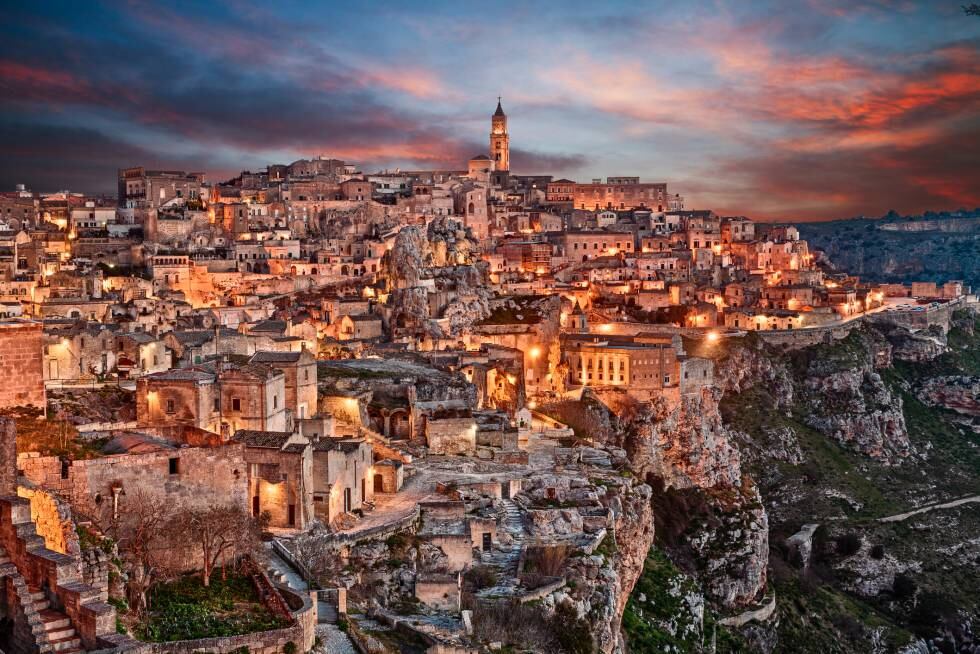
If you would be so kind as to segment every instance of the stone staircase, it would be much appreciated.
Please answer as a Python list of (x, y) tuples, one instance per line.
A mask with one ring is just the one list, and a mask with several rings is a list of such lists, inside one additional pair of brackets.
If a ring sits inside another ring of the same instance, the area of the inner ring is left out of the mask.
[(33, 609), (37, 612), (42, 624), (50, 649), (46, 651), (72, 654), (84, 651), (81, 640), (68, 617), (63, 613), (51, 608), (51, 604), (43, 591), (29, 587), (30, 597), (33, 603)]
[(500, 544), (489, 552), (480, 551), (480, 563), (496, 568), (506, 575), (516, 575), (519, 561), (525, 538), (523, 519), (520, 509), (514, 501), (509, 499), (499, 499), (501, 506), (498, 512), (498, 519), (499, 529), (510, 535), (511, 543), (506, 545)]
[(103, 591), (82, 581), (78, 558), (49, 550), (32, 521), (30, 501), (14, 496), (0, 496), (0, 583), (6, 584), (9, 604), (13, 604), (17, 610), (11, 613), (12, 629), (10, 640), (14, 652), (73, 654), (86, 651), (85, 645), (101, 650), (129, 640), (115, 633), (115, 609), (102, 600)]
[(84, 651), (81, 640), (65, 614), (51, 608), (51, 604), (44, 591), (29, 586), (17, 570), (5, 549), (0, 546), (0, 583), (8, 577), (21, 609), (22, 616), (14, 617), (14, 638), (33, 641), (37, 651), (43, 653), (54, 652), (73, 654)]

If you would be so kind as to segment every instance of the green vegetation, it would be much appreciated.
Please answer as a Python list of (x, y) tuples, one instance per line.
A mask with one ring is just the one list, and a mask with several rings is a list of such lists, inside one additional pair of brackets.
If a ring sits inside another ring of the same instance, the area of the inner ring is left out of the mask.
[(64, 419), (47, 418), (41, 410), (34, 407), (14, 407), (0, 411), (0, 416), (10, 417), (15, 420), (17, 432), (17, 453), (36, 452), (44, 456), (56, 456), (73, 460), (97, 458), (102, 455), (102, 448), (109, 439), (87, 440), (79, 439), (77, 429), (70, 423)]
[[(927, 504), (980, 493), (980, 437), (954, 412), (924, 404), (916, 394), (922, 383), (933, 377), (980, 374), (980, 321), (974, 315), (957, 312), (947, 339), (951, 351), (927, 362), (895, 361), (891, 368), (876, 368), (889, 394), (900, 399), (913, 454), (892, 466), (833, 441), (805, 423), (812, 409), (805, 381), (813, 376), (871, 366), (874, 353), (884, 348), (888, 329), (859, 329), (843, 340), (790, 352), (763, 346), (762, 355), (788, 370), (794, 387), (792, 406), (779, 408), (769, 384), (757, 384), (739, 394), (727, 394), (720, 405), (725, 423), (742, 433), (743, 469), (758, 480), (764, 499), (780, 507), (770, 513), (770, 584), (778, 599), (778, 652), (864, 652), (870, 650), (873, 633), (885, 651), (896, 651), (914, 638), (946, 638), (939, 650), (952, 652), (963, 639), (961, 625), (980, 608), (980, 573), (968, 543), (980, 524), (975, 505), (924, 514), (903, 522), (880, 523), (876, 519)], [(895, 574), (895, 581), (863, 597), (849, 591), (862, 576), (847, 563), (853, 556), (858, 560), (913, 567)], [(814, 543), (814, 558), (808, 573), (788, 565), (782, 542), (809, 521), (823, 524)], [(772, 455), (782, 449), (786, 432), (799, 446), (804, 462), (795, 465)], [(821, 411), (834, 413), (834, 398), (823, 395)], [(658, 528), (658, 539), (670, 533)]]
[(150, 590), (150, 610), (147, 619), (135, 628), (138, 638), (151, 642), (163, 642), (238, 635), (286, 627), (286, 621), (272, 613), (262, 604), (251, 580), (247, 577), (236, 573), (228, 575), (227, 579), (213, 578), (210, 587), (203, 587), (200, 576), (189, 576), (158, 584)]
[(718, 653), (746, 651), (746, 644), (739, 636), (717, 622), (717, 617), (709, 609), (705, 609), (703, 633), (696, 611), (700, 601), (700, 591), (695, 581), (685, 575), (670, 561), (662, 550), (654, 547), (649, 552), (641, 575), (630, 597), (623, 615), (623, 626), (630, 651), (636, 654), (656, 654), (667, 651), (686, 652), (710, 651), (709, 643), (715, 638)]

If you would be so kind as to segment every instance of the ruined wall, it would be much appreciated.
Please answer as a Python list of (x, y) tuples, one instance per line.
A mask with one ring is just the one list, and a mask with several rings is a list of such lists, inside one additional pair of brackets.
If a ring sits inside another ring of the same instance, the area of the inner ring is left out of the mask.
[(461, 595), (460, 588), (460, 577), (456, 575), (420, 575), (415, 584), (415, 597), (421, 602), (430, 607), (440, 610), (452, 612), (458, 612), (460, 608)]
[(469, 534), (434, 534), (425, 536), (430, 543), (440, 548), (447, 557), (447, 572), (460, 572), (469, 567), (473, 561), (473, 543)]
[(75, 556), (80, 555), (81, 551), (78, 537), (72, 517), (70, 507), (52, 493), (39, 488), (18, 487), (18, 495), (29, 500), (31, 509), (31, 518), (35, 525), (38, 535), (44, 538), (45, 546), (49, 549), (59, 553)]
[(473, 455), (476, 450), (476, 426), (472, 418), (426, 419), (425, 434), (430, 452), (438, 454)]
[(3, 379), (3, 383), (0, 387), (0, 408), (29, 405), (44, 409), (46, 405), (46, 395), (43, 380), (42, 347), (42, 327), (40, 322), (16, 321), (14, 322), (0, 322), (0, 375)]

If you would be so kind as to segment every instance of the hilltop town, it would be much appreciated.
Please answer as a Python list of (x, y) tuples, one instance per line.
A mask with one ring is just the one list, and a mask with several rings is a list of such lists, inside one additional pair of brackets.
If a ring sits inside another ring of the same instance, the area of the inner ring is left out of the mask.
[[(360, 170), (357, 163), (321, 157), (275, 165), (216, 183), (200, 172), (121, 167), (116, 198), (17, 190), (0, 194), (0, 404), (4, 415), (0, 483), (0, 575), (4, 583), (0, 647), (6, 652), (348, 652), (624, 652), (623, 613), (640, 620), (650, 586), (630, 600), (658, 531), (673, 533), (664, 506), (684, 515), (677, 493), (697, 490), (715, 518), (686, 540), (696, 549), (700, 624), (671, 637), (739, 652), (725, 637), (765, 649), (750, 631), (771, 618), (778, 601), (769, 582), (770, 520), (800, 521), (762, 499), (779, 480), (755, 474), (761, 456), (737, 437), (751, 407), (730, 404), (757, 381), (790, 414), (793, 366), (758, 353), (820, 352), (806, 378), (832, 380), (814, 392), (807, 425), (840, 447), (890, 466), (917, 455), (901, 409), (885, 386), (892, 360), (929, 361), (949, 350), (948, 334), (972, 324), (978, 301), (963, 281), (871, 283), (836, 267), (795, 228), (689, 207), (675, 188), (627, 175), (578, 182), (511, 170), (508, 117), (499, 101), (490, 119), (489, 149), (454, 170)], [(949, 381), (927, 387), (933, 403), (966, 407), (971, 391)], [(822, 369), (852, 345), (865, 372), (843, 380)], [(782, 465), (802, 465), (799, 443), (779, 430), (781, 440)], [(786, 536), (808, 558), (815, 527)], [(209, 613), (209, 587), (234, 598)], [(183, 613), (167, 609), (191, 596), (205, 598)], [(878, 397), (857, 410), (847, 397)], [(671, 602), (687, 592), (678, 581)]]

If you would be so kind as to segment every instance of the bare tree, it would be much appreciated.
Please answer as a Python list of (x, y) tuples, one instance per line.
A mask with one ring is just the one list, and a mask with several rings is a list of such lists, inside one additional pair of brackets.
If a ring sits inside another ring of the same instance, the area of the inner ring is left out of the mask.
[(296, 561), (303, 569), (304, 576), (310, 575), (313, 579), (307, 579), (308, 582), (322, 583), (336, 572), (339, 557), (336, 551), (328, 546), (328, 535), (323, 529), (318, 528), (292, 540), (290, 546), (290, 551)]
[(220, 564), (223, 576), (225, 572), (225, 564), (243, 554), (250, 553), (255, 550), (259, 534), (258, 524), (240, 507), (213, 505), (190, 508), (175, 516), (171, 525), (173, 533), (183, 534), (199, 546), (202, 557), (202, 582), (205, 587), (209, 586), (214, 571)]
[(139, 615), (143, 615), (148, 607), (147, 594), (152, 584), (165, 566), (160, 555), (167, 546), (168, 525), (171, 519), (167, 505), (143, 490), (138, 489), (127, 496), (125, 510), (110, 519), (109, 533), (114, 534), (127, 573), (126, 592), (128, 605)]

